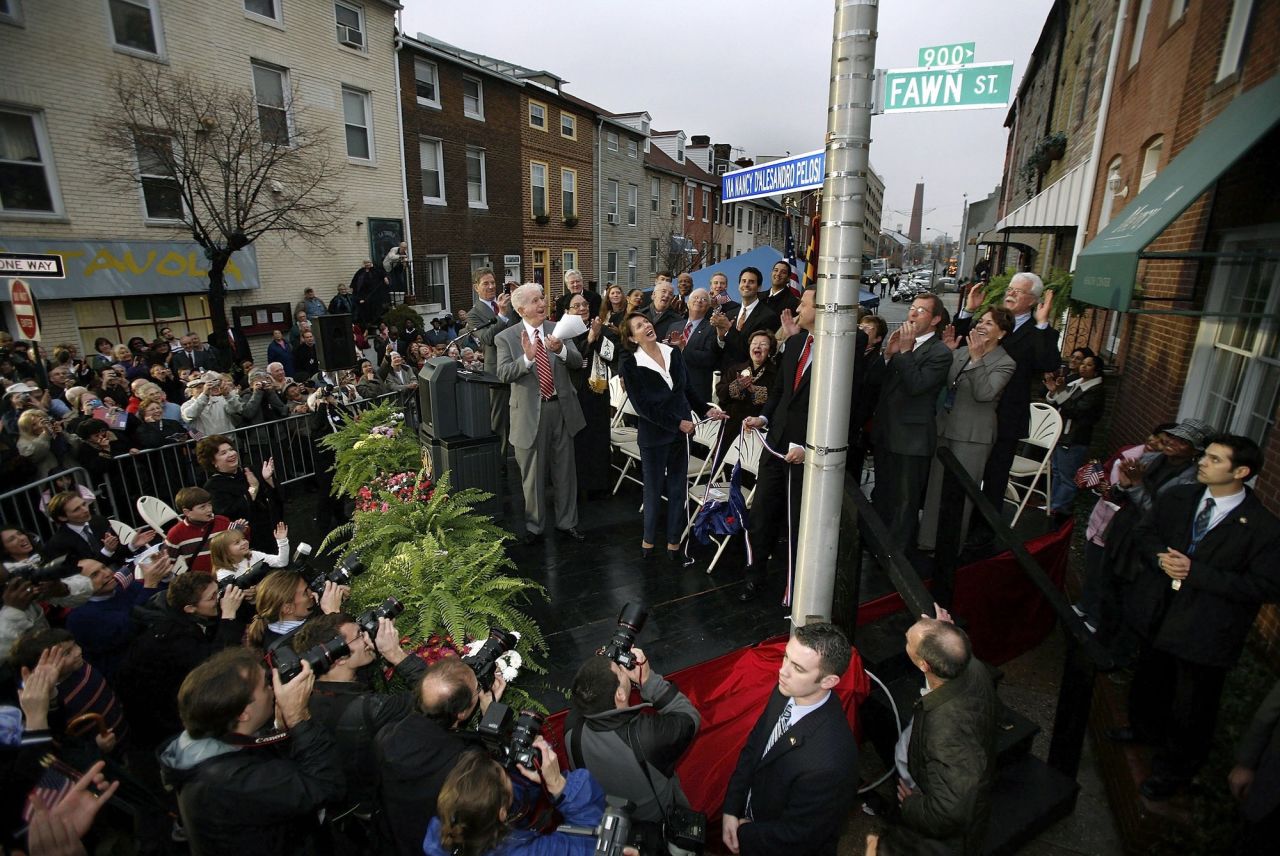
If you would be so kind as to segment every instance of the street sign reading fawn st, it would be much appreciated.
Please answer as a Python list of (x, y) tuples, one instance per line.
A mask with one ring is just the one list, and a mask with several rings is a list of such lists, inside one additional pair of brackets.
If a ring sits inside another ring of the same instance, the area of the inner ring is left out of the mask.
[(1007, 105), (1011, 94), (1013, 62), (995, 62), (973, 64), (958, 68), (917, 68), (881, 70), (877, 76), (880, 112), (893, 113), (1000, 107)]

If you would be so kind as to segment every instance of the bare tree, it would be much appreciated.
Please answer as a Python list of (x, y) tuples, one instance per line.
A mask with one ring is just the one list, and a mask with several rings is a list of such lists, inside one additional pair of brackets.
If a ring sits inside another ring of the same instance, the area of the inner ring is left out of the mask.
[(154, 204), (164, 217), (180, 221), (209, 259), (209, 297), (213, 328), (226, 331), (224, 272), (232, 255), (267, 233), (281, 233), (321, 246), (348, 211), (335, 184), (339, 172), (328, 143), (329, 129), (309, 123), (308, 112), (283, 85), (277, 93), (228, 86), (187, 73), (171, 73), (162, 68), (148, 67), (117, 75), (113, 84), (111, 112), (100, 118), (97, 141), (103, 150), (101, 162), (109, 180), (141, 187), (149, 208)]

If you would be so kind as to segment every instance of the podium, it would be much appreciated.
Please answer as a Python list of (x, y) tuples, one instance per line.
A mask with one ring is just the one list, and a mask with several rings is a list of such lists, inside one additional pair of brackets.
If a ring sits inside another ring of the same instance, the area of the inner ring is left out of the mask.
[(463, 371), (457, 361), (447, 357), (429, 359), (419, 373), (420, 441), (430, 452), (434, 473), (449, 472), (454, 489), (473, 488), (497, 495), (502, 483), (499, 470), (502, 463), (497, 436), (493, 433), (490, 421), (490, 387), (503, 385), (496, 376), (488, 373)]

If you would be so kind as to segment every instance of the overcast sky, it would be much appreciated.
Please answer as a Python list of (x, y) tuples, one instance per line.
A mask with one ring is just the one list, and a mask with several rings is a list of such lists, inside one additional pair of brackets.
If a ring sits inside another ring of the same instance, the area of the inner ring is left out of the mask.
[[(445, 3), (438, 0), (403, 0), (405, 32), (424, 33), (458, 46), (559, 75), (567, 81), (565, 90), (613, 112), (650, 111), (655, 130), (681, 129), (744, 149), (747, 156), (793, 154), (820, 149), (825, 131), (834, 3), (829, 0), (630, 0), (477, 0)], [(984, 198), (1000, 180), (1007, 137), (1004, 108), (878, 116), (872, 122), (871, 163), (886, 182), (883, 227), (907, 224), (916, 181), (925, 181), (924, 225), (956, 235), (961, 222), (964, 193), (972, 200)], [(1053, 0), (880, 0), (876, 67), (916, 67), (919, 47), (975, 41), (977, 62), (1013, 61), (1015, 92)]]

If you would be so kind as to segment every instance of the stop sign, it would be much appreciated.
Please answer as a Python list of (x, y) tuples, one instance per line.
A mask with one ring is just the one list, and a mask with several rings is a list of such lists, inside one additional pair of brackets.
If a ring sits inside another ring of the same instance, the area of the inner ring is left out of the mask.
[(39, 341), (39, 326), (37, 318), (35, 300), (30, 288), (23, 281), (12, 278), (9, 282), (10, 301), (15, 318), (23, 338), (29, 341)]

